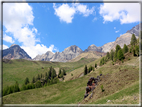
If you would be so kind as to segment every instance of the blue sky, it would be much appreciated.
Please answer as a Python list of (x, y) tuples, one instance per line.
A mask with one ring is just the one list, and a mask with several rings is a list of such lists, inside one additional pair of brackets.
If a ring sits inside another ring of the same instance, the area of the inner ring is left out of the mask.
[(70, 3), (3, 3), (3, 14), (4, 12), (3, 19), (3, 48), (5, 49), (9, 47), (13, 44), (17, 44), (23, 48), (32, 58), (39, 54), (43, 54), (48, 51), (56, 52), (57, 51), (62, 52), (66, 48), (72, 45), (76, 45), (83, 50), (87, 49), (90, 45), (94, 44), (99, 47), (104, 45), (106, 43), (115, 41), (117, 37), (125, 33), (133, 27), (139, 24), (140, 12), (140, 6), (138, 3), (134, 4), (130, 3), (115, 4), (109, 3)]

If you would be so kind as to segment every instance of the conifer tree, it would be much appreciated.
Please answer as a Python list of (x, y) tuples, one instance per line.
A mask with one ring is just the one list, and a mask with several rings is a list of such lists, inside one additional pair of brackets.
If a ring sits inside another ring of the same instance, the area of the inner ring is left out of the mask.
[(135, 45), (137, 42), (137, 40), (134, 34), (132, 34), (131, 40), (130, 44), (133, 45)]
[(109, 58), (110, 60), (110, 53), (108, 51), (106, 56), (108, 60)]
[(66, 72), (63, 68), (63, 75), (66, 75)]
[(120, 60), (124, 59), (125, 58), (123, 53), (122, 50), (123, 49), (120, 49), (117, 54), (117, 58)]
[(114, 56), (113, 60), (115, 61), (119, 58), (117, 58), (117, 54), (118, 53), (114, 52)]
[(84, 75), (88, 74), (87, 73), (87, 65), (85, 65), (84, 71)]
[(115, 51), (111, 50), (110, 55), (110, 59), (113, 60), (114, 58), (114, 52)]
[(116, 48), (116, 52), (115, 50), (116, 54), (117, 54), (117, 53), (121, 48), (117, 43)]
[(97, 68), (97, 64), (95, 62), (95, 68)]
[(29, 78), (27, 76), (24, 83), (25, 83), (26, 86), (29, 82)]
[(128, 52), (128, 48), (126, 44), (124, 44), (123, 51), (123, 53), (127, 53)]
[(35, 83), (35, 77), (33, 77), (32, 82), (33, 83)]
[(59, 72), (58, 77), (60, 77), (61, 71), (61, 69), (59, 69)]

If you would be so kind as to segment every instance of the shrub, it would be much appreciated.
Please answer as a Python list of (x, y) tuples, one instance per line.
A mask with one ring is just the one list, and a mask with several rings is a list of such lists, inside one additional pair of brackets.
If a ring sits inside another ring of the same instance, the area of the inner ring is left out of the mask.
[(103, 93), (104, 91), (104, 89), (102, 88), (104, 88), (102, 84), (100, 87), (102, 91)]
[(100, 71), (99, 74), (102, 74), (102, 71)]
[(37, 88), (40, 88), (42, 86), (40, 81), (37, 81), (35, 84), (36, 89)]
[(114, 65), (114, 62), (112, 60), (112, 65)]

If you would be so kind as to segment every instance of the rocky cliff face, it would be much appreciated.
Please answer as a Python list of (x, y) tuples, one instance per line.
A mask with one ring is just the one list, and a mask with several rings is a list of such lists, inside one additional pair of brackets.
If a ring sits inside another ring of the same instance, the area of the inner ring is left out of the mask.
[(7, 49), (3, 50), (3, 59), (26, 59), (31, 60), (31, 58), (22, 48), (21, 49), (19, 45), (14, 44), (12, 45), (11, 46), (11, 47)]
[(98, 47), (93, 44), (89, 46), (84, 52), (94, 51), (101, 52), (102, 50), (102, 48), (100, 47)]
[[(135, 36), (139, 36), (139, 34), (140, 30), (142, 30), (142, 23), (141, 23), (137, 25), (130, 30), (129, 29), (126, 33), (136, 34), (135, 35)], [(141, 29), (140, 29), (140, 28), (141, 28)]]
[(37, 57), (33, 59), (35, 60), (39, 60), (48, 61), (52, 61), (65, 62), (72, 59), (76, 57), (81, 53), (83, 52), (80, 48), (75, 45), (71, 46), (63, 50), (65, 51), (61, 52), (56, 52), (55, 54), (51, 54), (51, 51), (50, 54), (46, 54), (45, 56), (45, 54), (36, 56)]
[[(123, 48), (124, 44), (129, 45), (131, 40), (132, 34), (128, 33), (126, 33), (122, 35), (118, 38), (116, 40), (113, 45), (111, 49), (115, 49), (115, 48), (117, 44), (120, 45), (121, 48)], [(138, 38), (137, 35), (136, 38)]]
[(115, 42), (110, 42), (106, 44), (105, 44), (100, 48), (102, 48), (102, 52), (106, 53), (110, 51), (114, 45)]
[(46, 61), (50, 61), (53, 57), (54, 53), (53, 53), (49, 51), (45, 52), (47, 53), (41, 55), (37, 55), (33, 60), (37, 60)]

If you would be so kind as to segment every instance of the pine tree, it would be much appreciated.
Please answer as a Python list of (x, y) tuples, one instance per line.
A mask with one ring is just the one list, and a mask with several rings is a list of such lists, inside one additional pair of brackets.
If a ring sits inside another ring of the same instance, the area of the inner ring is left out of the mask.
[(110, 53), (108, 51), (106, 56), (108, 60), (109, 58), (110, 60)]
[(84, 75), (88, 74), (87, 73), (87, 65), (85, 65), (84, 71)]
[(66, 72), (63, 68), (63, 75), (66, 75)]
[(20, 90), (18, 82), (16, 81), (15, 85), (13, 87), (13, 92), (19, 92)]
[(134, 34), (132, 34), (131, 40), (130, 44), (133, 45), (135, 45), (137, 42), (137, 40)]
[(97, 64), (95, 62), (95, 68), (97, 68)]
[(60, 78), (61, 70), (60, 68), (59, 71), (58, 77)]
[(124, 59), (125, 58), (123, 53), (122, 50), (123, 49), (120, 49), (117, 54), (117, 58), (120, 60)]
[(27, 76), (24, 83), (25, 83), (26, 86), (29, 82), (29, 78)]
[(117, 43), (116, 48), (116, 52), (115, 50), (116, 54), (117, 54), (117, 53), (121, 48)]
[(33, 83), (35, 83), (35, 77), (33, 77), (32, 82)]
[(26, 90), (27, 89), (25, 84), (23, 84), (21, 90)]
[(128, 52), (128, 48), (126, 44), (124, 44), (123, 51), (124, 54)]
[(37, 88), (40, 88), (42, 85), (40, 81), (37, 81), (35, 84), (36, 89)]
[(111, 50), (110, 55), (110, 59), (113, 60), (114, 56), (114, 52), (115, 51)]
[(114, 53), (114, 59), (113, 57), (114, 63), (118, 58), (117, 57), (117, 53), (115, 51)]

